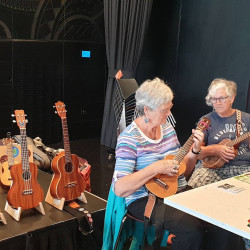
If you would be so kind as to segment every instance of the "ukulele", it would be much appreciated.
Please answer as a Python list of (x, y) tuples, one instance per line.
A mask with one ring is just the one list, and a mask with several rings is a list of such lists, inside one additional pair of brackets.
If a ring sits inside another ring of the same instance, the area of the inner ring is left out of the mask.
[(72, 200), (77, 198), (81, 196), (85, 189), (86, 185), (84, 178), (80, 175), (78, 171), (79, 165), (79, 160), (77, 155), (71, 154), (70, 147), (68, 132), (67, 120), (66, 115), (65, 104), (59, 100), (55, 105), (57, 111), (56, 112), (61, 118), (62, 124), (63, 136), (64, 148), (64, 152), (62, 152), (58, 155), (53, 158), (51, 166), (54, 173), (51, 183), (50, 190), (51, 195), (53, 198), (60, 199), (65, 198), (66, 201)]
[[(225, 161), (219, 156), (208, 156), (203, 159), (202, 160), (203, 167), (204, 166), (208, 168), (218, 168), (222, 167), (225, 163)], [(217, 144), (222, 145), (226, 145), (230, 147), (234, 147), (235, 155), (239, 154), (238, 153), (238, 151), (236, 148), (237, 145), (241, 142), (246, 139), (250, 136), (250, 132), (248, 132), (238, 137), (233, 140), (227, 139), (222, 140), (220, 143)]]
[[(185, 172), (186, 168), (185, 162), (183, 160), (186, 155), (189, 151), (194, 141), (193, 137), (193, 133), (182, 147), (181, 147), (176, 155), (168, 155), (163, 159), (170, 160), (176, 160), (180, 166), (178, 172), (175, 176), (170, 176), (166, 174), (159, 174), (157, 175), (145, 184), (146, 188), (157, 197), (164, 198), (172, 195), (176, 193), (178, 188), (178, 176), (179, 176)], [(196, 129), (200, 130), (204, 130), (205, 129), (210, 125), (210, 121), (208, 118), (204, 117), (199, 123)]]
[(11, 175), (10, 173), (10, 169), (14, 164), (13, 154), (13, 150), (12, 146), (13, 140), (12, 140), (10, 132), (7, 133), (7, 138), (3, 139), (3, 144), (7, 146), (7, 153), (8, 161), (5, 161), (2, 165), (2, 174), (0, 179), (2, 188), (7, 189), (9, 189), (11, 185), (12, 181)]
[(7, 196), (7, 200), (10, 205), (15, 208), (21, 207), (23, 209), (27, 209), (37, 207), (44, 197), (43, 190), (37, 181), (37, 174), (38, 170), (36, 165), (29, 161), (29, 152), (27, 146), (26, 125), (27, 121), (23, 110), (15, 110), (15, 115), (17, 124), (20, 129), (21, 143), (21, 163), (16, 164), (11, 167), (10, 171), (13, 182), (8, 192)]

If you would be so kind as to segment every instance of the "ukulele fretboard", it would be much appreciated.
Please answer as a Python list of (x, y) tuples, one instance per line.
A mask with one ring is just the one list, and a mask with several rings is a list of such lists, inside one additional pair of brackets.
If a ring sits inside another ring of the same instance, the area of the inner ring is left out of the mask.
[(229, 143), (229, 146), (233, 146), (248, 138), (250, 136), (250, 132), (246, 133), (240, 136), (233, 140)]
[(68, 127), (67, 122), (67, 118), (65, 117), (60, 119), (62, 120), (62, 123), (63, 137), (64, 145), (65, 155), (65, 159), (66, 163), (71, 162), (71, 154), (69, 138)]
[(29, 154), (27, 146), (27, 141), (26, 130), (25, 128), (21, 128), (20, 130), (21, 142), (21, 151), (22, 165), (22, 169), (25, 171), (29, 170)]

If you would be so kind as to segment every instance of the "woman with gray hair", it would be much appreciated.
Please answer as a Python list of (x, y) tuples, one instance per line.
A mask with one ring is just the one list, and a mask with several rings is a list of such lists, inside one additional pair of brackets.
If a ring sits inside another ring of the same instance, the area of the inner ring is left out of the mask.
[[(208, 93), (206, 97), (206, 104), (213, 107), (213, 111), (205, 116), (210, 119), (211, 127), (207, 132), (204, 139), (199, 156), (200, 161), (197, 164), (189, 180), (188, 185), (194, 188), (202, 186), (235, 176), (250, 172), (250, 142), (248, 134), (250, 130), (250, 114), (238, 110), (232, 107), (237, 93), (237, 86), (235, 82), (220, 78), (218, 78), (213, 80), (208, 89)], [(223, 237), (219, 238), (224, 240), (219, 242), (226, 244), (226, 242), (230, 235), (225, 232)], [(250, 240), (245, 239), (246, 249), (250, 249)], [(237, 136), (239, 144), (235, 145), (231, 143)]]
[[(173, 94), (172, 90), (159, 78), (145, 81), (136, 92), (136, 108), (139, 115), (120, 135), (117, 142), (116, 151), (116, 163), (112, 183), (113, 190), (117, 196), (125, 197), (126, 205), (128, 212), (135, 217), (144, 221), (144, 213), (148, 198), (148, 192), (145, 187), (146, 183), (159, 174), (164, 174), (170, 176), (176, 176), (178, 172), (179, 166), (177, 161), (163, 159), (167, 155), (173, 155), (177, 153), (180, 147), (175, 131), (171, 124), (167, 122), (167, 118), (171, 113)], [(165, 211), (161, 219), (164, 228), (175, 235), (171, 249), (190, 249), (194, 250), (200, 248), (202, 240), (202, 229), (199, 220), (180, 211), (163, 204), (162, 200), (158, 199), (151, 216), (151, 222), (155, 223), (155, 215), (157, 207), (164, 206)], [(197, 130), (193, 130), (194, 142), (191, 149), (184, 158), (186, 165), (186, 171), (183, 175), (189, 175), (192, 171), (197, 161), (198, 151), (199, 153), (204, 136), (203, 131)], [(159, 240), (154, 243), (155, 248), (159, 249)], [(185, 183), (185, 177), (181, 175), (181, 184)]]
[[(207, 105), (213, 107), (213, 111), (205, 116), (210, 119), (211, 130), (210, 128), (205, 135), (204, 141), (202, 144), (202, 150), (198, 157), (201, 161), (197, 165), (189, 181), (189, 185), (194, 188), (245, 173), (250, 171), (250, 141), (245, 139), (249, 136), (242, 136), (250, 131), (250, 114), (238, 110), (232, 107), (237, 93), (237, 86), (235, 82), (220, 78), (218, 78), (213, 80), (209, 87), (207, 96), (205, 97)], [(241, 138), (239, 145), (231, 145), (229, 142), (235, 139), (236, 137)]]

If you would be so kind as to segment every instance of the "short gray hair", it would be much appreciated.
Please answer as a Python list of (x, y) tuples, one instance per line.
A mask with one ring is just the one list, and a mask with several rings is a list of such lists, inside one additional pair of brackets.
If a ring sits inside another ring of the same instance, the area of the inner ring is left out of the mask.
[(221, 88), (225, 89), (226, 92), (228, 96), (232, 97), (236, 96), (237, 92), (237, 86), (235, 82), (230, 80), (227, 80), (223, 78), (215, 78), (211, 83), (208, 89), (208, 93), (206, 97), (205, 96), (206, 102), (206, 103), (208, 106), (212, 106), (211, 100), (210, 99), (215, 93), (217, 89), (221, 89)]
[(136, 108), (139, 116), (141, 116), (145, 115), (144, 112), (144, 106), (148, 106), (151, 110), (155, 110), (156, 109), (163, 104), (171, 102), (173, 99), (173, 92), (167, 84), (162, 80), (157, 77), (152, 80), (147, 80), (143, 82), (137, 90), (135, 95), (136, 103)]

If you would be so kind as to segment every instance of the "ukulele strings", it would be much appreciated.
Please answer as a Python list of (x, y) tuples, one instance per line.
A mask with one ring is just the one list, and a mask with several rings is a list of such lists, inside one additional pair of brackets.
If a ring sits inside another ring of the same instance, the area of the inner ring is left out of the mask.
[[(71, 163), (72, 162), (71, 157), (71, 152), (70, 147), (69, 136), (67, 122), (67, 118), (65, 117), (66, 118), (61, 118), (62, 122), (63, 138), (64, 142), (65, 158), (65, 163), (69, 163)], [(70, 164), (70, 167), (66, 164), (66, 172), (69, 172), (73, 170), (71, 169), (73, 164)]]
[(22, 147), (21, 148), (22, 159), (23, 177), (24, 184), (24, 188), (23, 192), (28, 194), (32, 192), (31, 176), (29, 168), (29, 154), (27, 146), (27, 142), (26, 131), (25, 129), (21, 129), (21, 143)]

